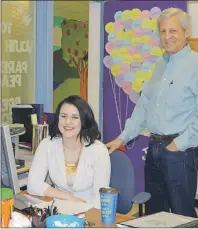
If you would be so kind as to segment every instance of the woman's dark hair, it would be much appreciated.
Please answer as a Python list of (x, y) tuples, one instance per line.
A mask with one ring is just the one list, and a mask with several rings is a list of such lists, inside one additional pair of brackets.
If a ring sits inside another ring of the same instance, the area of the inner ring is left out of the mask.
[(73, 105), (78, 109), (80, 117), (81, 123), (81, 129), (79, 134), (80, 140), (80, 141), (84, 140), (88, 142), (89, 144), (85, 146), (89, 146), (95, 142), (95, 140), (99, 140), (101, 139), (101, 135), (94, 117), (93, 111), (89, 105), (85, 100), (80, 97), (76, 95), (73, 95), (66, 98), (61, 102), (59, 104), (56, 109), (55, 118), (53, 122), (49, 127), (49, 134), (51, 138), (51, 141), (54, 137), (58, 137), (62, 136), (62, 135), (58, 127), (59, 117), (60, 111), (63, 104), (69, 104)]

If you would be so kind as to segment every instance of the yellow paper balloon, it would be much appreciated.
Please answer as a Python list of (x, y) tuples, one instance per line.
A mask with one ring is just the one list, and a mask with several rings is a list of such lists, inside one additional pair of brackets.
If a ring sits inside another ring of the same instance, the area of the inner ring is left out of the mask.
[(123, 31), (117, 31), (116, 34), (116, 39), (119, 40), (125, 40), (125, 32)]
[(129, 30), (125, 32), (124, 35), (125, 39), (129, 40), (133, 39), (134, 35), (132, 31), (133, 30)]
[(163, 52), (162, 54), (162, 49), (159, 47), (152, 47), (151, 52), (150, 50), (151, 55), (160, 56), (162, 56)]
[(157, 28), (157, 19), (155, 18), (154, 17), (151, 21), (151, 29), (153, 30), (157, 30), (158, 26)]
[(105, 31), (108, 33), (111, 33), (115, 31), (114, 27), (114, 23), (112, 22), (108, 22), (110, 23), (107, 23), (105, 27)]
[(142, 62), (142, 56), (139, 54), (134, 54), (132, 57), (132, 61)]
[(114, 57), (119, 55), (119, 50), (112, 50), (110, 54), (110, 56)]
[(122, 48), (119, 49), (119, 53), (120, 55), (124, 55), (127, 54), (127, 48), (122, 47)]
[(142, 81), (138, 80), (135, 80), (132, 84), (132, 88), (134, 91), (139, 92), (142, 90)]
[(130, 17), (133, 21), (134, 20), (140, 19), (141, 12), (140, 9), (133, 9), (130, 14), (131, 14)]
[(123, 10), (122, 17), (123, 20), (127, 20), (131, 19), (131, 11), (129, 10), (125, 10), (124, 12)]
[(125, 54), (123, 55), (122, 56), (122, 63), (127, 64), (131, 64), (132, 60), (131, 62), (131, 56), (129, 54)]
[(118, 74), (120, 73), (120, 67), (117, 65), (113, 65), (111, 69), (111, 72), (114, 77)]
[(152, 28), (152, 23), (150, 19), (145, 19), (144, 21), (143, 19), (142, 26), (143, 30), (145, 28)]
[(141, 70), (139, 70), (135, 72), (135, 79), (140, 81), (144, 81), (145, 76), (145, 72)]
[(141, 38), (143, 44), (148, 44), (149, 41), (151, 37), (147, 35), (142, 36), (142, 40)]

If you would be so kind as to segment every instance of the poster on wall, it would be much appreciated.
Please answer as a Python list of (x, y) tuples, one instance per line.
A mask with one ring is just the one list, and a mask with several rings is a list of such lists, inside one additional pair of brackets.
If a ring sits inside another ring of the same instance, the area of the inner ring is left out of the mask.
[[(125, 122), (131, 115), (140, 96), (144, 82), (149, 81), (152, 76), (152, 72), (159, 57), (163, 55), (164, 51), (160, 44), (159, 33), (157, 27), (157, 19), (163, 10), (170, 7), (175, 7), (187, 10), (187, 1), (117, 1), (115, 2), (104, 2), (104, 36), (103, 79), (103, 137), (105, 143), (113, 140), (123, 131)], [(140, 192), (144, 190), (144, 165), (146, 153), (148, 148), (149, 132), (145, 129), (138, 137), (127, 143), (125, 152), (131, 160), (134, 167), (135, 175), (136, 192)]]
[(88, 65), (88, 22), (84, 22), (76, 20), (70, 19), (60, 16), (54, 16), (54, 35), (53, 58), (53, 110), (55, 110), (59, 102), (69, 95), (74, 94), (80, 95), (85, 99), (87, 99), (87, 87)]
[(1, 6), (2, 8), (1, 37), (2, 41), (1, 52), (1, 56), (2, 60), (1, 64), (2, 82), (1, 80), (2, 98), (2, 123), (12, 123), (12, 107), (14, 104), (29, 103), (34, 103), (35, 101), (34, 97), (35, 79), (35, 20), (35, 2), (27, 1), (3, 1)]

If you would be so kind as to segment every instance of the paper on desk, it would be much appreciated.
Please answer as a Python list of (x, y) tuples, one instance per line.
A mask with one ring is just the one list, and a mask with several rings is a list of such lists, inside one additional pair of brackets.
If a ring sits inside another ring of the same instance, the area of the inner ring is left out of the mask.
[(166, 212), (161, 212), (150, 215), (142, 217), (124, 222), (120, 223), (128, 226), (137, 227), (176, 227), (182, 224), (188, 223), (194, 221), (195, 219), (196, 218), (188, 217), (184, 216)]
[[(77, 202), (73, 202), (68, 200), (65, 200), (55, 199), (54, 206), (56, 206), (58, 208), (58, 212), (62, 214), (71, 214), (73, 215), (86, 212), (90, 209), (93, 208), (93, 205), (91, 204)], [(46, 203), (43, 203), (35, 205), (36, 207), (41, 208), (46, 208), (52, 203), (48, 202), (44, 202)]]

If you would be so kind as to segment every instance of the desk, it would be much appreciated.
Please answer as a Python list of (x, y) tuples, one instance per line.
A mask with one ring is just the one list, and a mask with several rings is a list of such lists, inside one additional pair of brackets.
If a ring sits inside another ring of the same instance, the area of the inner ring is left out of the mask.
[[(102, 228), (100, 227), (106, 227), (102, 224), (101, 219), (101, 211), (99, 209), (93, 208), (91, 209), (85, 213), (85, 215), (88, 221), (95, 223), (95, 227), (98, 228), (98, 227)], [(132, 219), (133, 219), (133, 217), (129, 215), (124, 215), (117, 213), (116, 216), (116, 223), (122, 222), (125, 221)], [(52, 198), (51, 197), (47, 197), (33, 196), (34, 197), (40, 199), (44, 201), (48, 201), (47, 202), (52, 200)], [(23, 194), (27, 194), (27, 192), (26, 191), (22, 191), (19, 193)], [(113, 225), (113, 227), (116, 227), (116, 225)], [(32, 196), (31, 194), (30, 196)]]
[[(86, 219), (91, 222), (95, 223), (95, 227), (97, 228), (101, 228), (105, 227), (103, 223), (101, 221), (101, 210), (93, 208), (91, 209), (85, 213)], [(116, 223), (118, 223), (129, 220), (133, 219), (133, 217), (129, 215), (124, 215), (117, 213), (116, 216)], [(113, 226), (105, 226), (108, 227), (116, 227), (116, 225), (111, 225)]]

